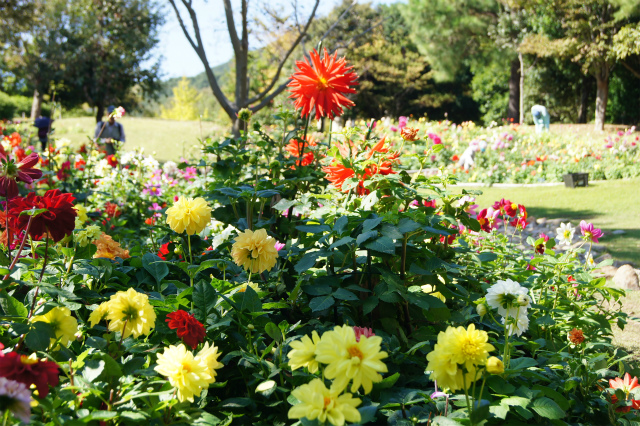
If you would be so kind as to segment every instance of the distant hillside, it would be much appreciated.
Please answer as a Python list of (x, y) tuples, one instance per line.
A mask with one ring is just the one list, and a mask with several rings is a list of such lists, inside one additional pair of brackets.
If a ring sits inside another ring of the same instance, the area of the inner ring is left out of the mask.
[[(218, 80), (221, 86), (225, 84), (229, 76), (229, 72), (231, 69), (231, 61), (226, 62), (211, 69)], [(209, 82), (204, 71), (201, 73), (192, 77), (187, 77), (192, 87), (196, 88), (198, 90), (210, 90)], [(172, 96), (172, 90), (178, 83), (182, 77), (174, 77), (163, 82), (163, 88), (166, 96)]]

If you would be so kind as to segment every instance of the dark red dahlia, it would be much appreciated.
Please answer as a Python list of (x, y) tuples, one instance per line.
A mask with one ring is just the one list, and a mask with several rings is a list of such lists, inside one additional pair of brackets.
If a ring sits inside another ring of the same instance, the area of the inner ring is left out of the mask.
[(167, 315), (166, 321), (170, 329), (177, 329), (177, 336), (181, 338), (185, 344), (195, 350), (199, 343), (203, 342), (206, 335), (205, 327), (192, 315), (183, 310), (179, 310)]
[(55, 242), (62, 240), (66, 235), (70, 235), (75, 228), (75, 220), (77, 213), (73, 205), (74, 196), (69, 193), (62, 194), (60, 190), (56, 189), (47, 191), (44, 196), (39, 196), (34, 193), (30, 193), (25, 197), (17, 197), (10, 200), (9, 207), (9, 213), (12, 229), (18, 234), (25, 231), (29, 222), (30, 216), (25, 214), (21, 215), (22, 212), (34, 209), (38, 210), (43, 209), (47, 211), (36, 214), (33, 218), (29, 231), (29, 235), (35, 239), (39, 239), (48, 232)]
[(33, 153), (27, 156), (21, 161), (17, 163), (0, 153), (0, 195), (10, 199), (19, 195), (17, 181), (21, 181), (30, 184), (35, 180), (42, 177), (42, 171), (32, 167), (39, 163), (40, 158), (37, 153)]
[(10, 352), (0, 357), (0, 377), (4, 377), (8, 379), (23, 383), (27, 386), (35, 385), (38, 392), (39, 399), (47, 396), (49, 392), (49, 385), (53, 386), (57, 386), (59, 382), (59, 370), (56, 362), (39, 360), (33, 356), (22, 355), (15, 352)]

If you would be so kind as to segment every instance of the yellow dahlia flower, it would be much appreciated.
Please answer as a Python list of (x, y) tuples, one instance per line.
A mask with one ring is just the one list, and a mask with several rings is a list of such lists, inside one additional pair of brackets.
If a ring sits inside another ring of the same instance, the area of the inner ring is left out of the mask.
[(247, 229), (236, 238), (232, 248), (232, 258), (236, 264), (253, 273), (259, 273), (270, 270), (275, 266), (278, 255), (278, 251), (275, 248), (276, 240), (268, 235), (265, 229), (260, 229), (254, 232)]
[(218, 361), (220, 354), (217, 347), (212, 345), (210, 347), (207, 341), (202, 348), (198, 353), (194, 359), (201, 361), (205, 364), (207, 368), (207, 372), (211, 378), (209, 383), (214, 383), (216, 379), (215, 378), (217, 374), (215, 370), (223, 367), (223, 364)]
[[(434, 350), (427, 355), (428, 364), (427, 370), (432, 371), (430, 378), (436, 380), (441, 387), (449, 389), (453, 391), (468, 388), (470, 384), (476, 381), (479, 374), (477, 367), (487, 362), (488, 352), (495, 349), (488, 341), (488, 336), (486, 332), (475, 329), (475, 324), (470, 324), (467, 330), (463, 327), (448, 327), (445, 332), (440, 332)], [(468, 373), (464, 374), (463, 369), (458, 366), (463, 365)]]
[(90, 314), (89, 319), (90, 324), (91, 322), (91, 327), (93, 327), (103, 319), (107, 316), (109, 308), (109, 302), (103, 302)]
[(386, 352), (381, 351), (382, 338), (378, 336), (367, 337), (363, 334), (357, 342), (353, 327), (345, 325), (336, 327), (331, 331), (325, 332), (316, 346), (316, 360), (327, 365), (325, 372), (326, 378), (334, 380), (333, 385), (340, 391), (347, 387), (348, 383), (352, 380), (351, 392), (356, 392), (361, 385), (366, 394), (371, 393), (373, 383), (382, 381), (382, 377), (379, 373), (388, 371), (386, 366), (381, 360), (388, 356)]
[(155, 326), (156, 315), (152, 307), (149, 303), (147, 295), (140, 293), (131, 288), (126, 291), (120, 291), (113, 295), (108, 302), (108, 312), (106, 318), (109, 323), (109, 330), (121, 332), (125, 338), (131, 335), (136, 338), (142, 334), (148, 335)]
[(317, 378), (309, 383), (301, 386), (292, 391), (292, 395), (301, 402), (291, 407), (288, 413), (288, 419), (295, 419), (306, 418), (309, 420), (313, 420), (317, 419), (322, 424), (328, 423), (335, 426), (343, 426), (345, 422), (354, 423), (359, 423), (362, 417), (356, 407), (361, 403), (361, 399), (352, 397), (350, 393), (342, 395), (333, 386), (328, 390), (321, 379)]
[(185, 232), (189, 235), (193, 235), (202, 231), (211, 220), (211, 210), (206, 201), (202, 197), (194, 198), (181, 197), (175, 202), (173, 206), (166, 210), (167, 218), (167, 222), (173, 231), (180, 233)]
[(186, 400), (193, 402), (195, 396), (200, 396), (202, 389), (207, 389), (212, 378), (208, 372), (209, 368), (202, 359), (195, 357), (182, 343), (177, 346), (170, 346), (165, 349), (163, 353), (158, 355), (157, 360), (157, 365), (154, 369), (160, 374), (168, 378), (171, 385), (177, 389), (177, 397), (182, 403)]
[(87, 210), (85, 206), (80, 204), (74, 205), (74, 207), (77, 213), (77, 220), (78, 220), (83, 224), (89, 220), (87, 213)]
[(78, 321), (71, 315), (71, 311), (65, 307), (55, 307), (45, 314), (43, 315), (34, 316), (31, 320), (31, 322), (44, 322), (50, 324), (55, 334), (56, 338), (51, 338), (51, 346), (59, 339), (61, 344), (66, 347), (71, 339), (74, 339), (78, 329)]
[(74, 239), (80, 247), (86, 247), (90, 243), (94, 242), (96, 240), (101, 237), (102, 232), (99, 226), (95, 225), (90, 225), (85, 229), (78, 232), (74, 235)]
[(291, 342), (289, 347), (294, 348), (288, 354), (289, 364), (293, 370), (303, 367), (307, 367), (310, 373), (315, 374), (318, 370), (319, 366), (315, 356), (316, 346), (320, 340), (320, 338), (317, 332), (313, 331), (311, 337), (304, 335), (302, 339)]

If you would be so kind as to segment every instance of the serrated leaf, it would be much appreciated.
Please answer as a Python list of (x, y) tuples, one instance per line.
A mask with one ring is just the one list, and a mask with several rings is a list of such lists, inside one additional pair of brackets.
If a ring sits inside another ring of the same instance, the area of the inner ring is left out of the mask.
[(195, 317), (201, 322), (204, 323), (209, 314), (215, 311), (215, 306), (217, 299), (217, 294), (211, 283), (202, 280), (194, 285), (192, 297)]
[(0, 305), (6, 315), (11, 316), (26, 318), (28, 314), (27, 308), (19, 301), (12, 296), (8, 295), (6, 291), (0, 291)]
[(334, 249), (341, 246), (348, 244), (354, 241), (354, 238), (350, 237), (351, 236), (347, 236), (342, 238), (330, 245), (329, 249)]
[(145, 270), (151, 274), (158, 284), (169, 274), (169, 268), (160, 257), (155, 254), (150, 253), (146, 253), (142, 258), (142, 263)]
[(316, 260), (322, 253), (318, 251), (314, 252), (306, 253), (296, 264), (294, 268), (298, 273), (302, 273), (308, 270), (314, 266), (316, 262)]
[(305, 233), (310, 233), (314, 234), (319, 233), (328, 232), (331, 230), (329, 226), (316, 224), (317, 225), (299, 225), (294, 228), (298, 230)]
[(398, 224), (397, 227), (399, 231), (403, 234), (408, 233), (406, 232), (411, 232), (421, 227), (420, 226), (419, 224), (412, 220), (407, 218), (403, 218)]
[(395, 244), (393, 240), (386, 236), (382, 236), (373, 241), (366, 244), (365, 245), (366, 248), (382, 253), (391, 254), (391, 255), (395, 254)]
[(355, 294), (347, 290), (342, 288), (338, 288), (333, 294), (333, 295), (336, 299), (345, 300), (349, 300), (351, 301), (360, 299)]
[(333, 231), (337, 234), (335, 235), (341, 235), (344, 231), (348, 223), (348, 217), (346, 216), (340, 216), (336, 221), (334, 225)]
[(334, 305), (335, 301), (331, 295), (324, 295), (326, 296), (321, 296), (313, 298), (309, 303), (309, 306), (313, 312), (325, 310)]
[(364, 242), (378, 235), (378, 231), (370, 231), (368, 232), (364, 232), (357, 236), (356, 241), (357, 245), (361, 245)]
[(382, 217), (378, 217), (376, 218), (368, 219), (363, 222), (363, 233), (366, 232), (373, 230), (376, 227), (382, 222)]
[(379, 305), (379, 301), (378, 297), (374, 296), (369, 296), (363, 303), (363, 314), (368, 314)]
[(541, 397), (533, 401), (531, 408), (539, 415), (546, 418), (554, 420), (559, 419), (565, 417), (566, 413), (560, 408), (558, 404), (549, 398), (545, 397)]
[(239, 292), (234, 294), (233, 298), (237, 305), (237, 307), (240, 311), (255, 312), (259, 312), (262, 308), (262, 304), (260, 299), (258, 295), (251, 287), (247, 286), (244, 292)]

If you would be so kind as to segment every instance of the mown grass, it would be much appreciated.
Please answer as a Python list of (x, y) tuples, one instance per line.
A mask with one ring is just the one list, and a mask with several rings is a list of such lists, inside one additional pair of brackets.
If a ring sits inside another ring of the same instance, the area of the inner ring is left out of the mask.
[[(145, 148), (145, 153), (153, 155), (157, 160), (177, 160), (183, 156), (187, 158), (199, 155), (200, 150), (198, 140), (213, 134), (219, 134), (226, 130), (210, 122), (164, 120), (151, 118), (125, 117), (119, 120), (123, 125), (126, 137), (125, 150), (131, 150), (141, 147)], [(81, 117), (79, 118), (66, 118), (55, 121), (53, 127), (55, 131), (54, 136), (58, 138), (68, 138), (75, 146), (88, 142), (88, 137), (93, 137), (96, 125), (94, 117)]]
[[(603, 229), (605, 235), (600, 241), (611, 255), (617, 260), (633, 262), (636, 266), (640, 266), (640, 179), (593, 182), (587, 187), (571, 189), (563, 186), (502, 188), (494, 187), (467, 187), (466, 189), (482, 190), (483, 194), (477, 197), (477, 203), (483, 208), (490, 206), (495, 201), (505, 197), (517, 203), (525, 205), (530, 215), (536, 218), (560, 218), (570, 220), (575, 227), (583, 219), (594, 223), (596, 227)], [(625, 230), (623, 235), (612, 235), (613, 230)]]

